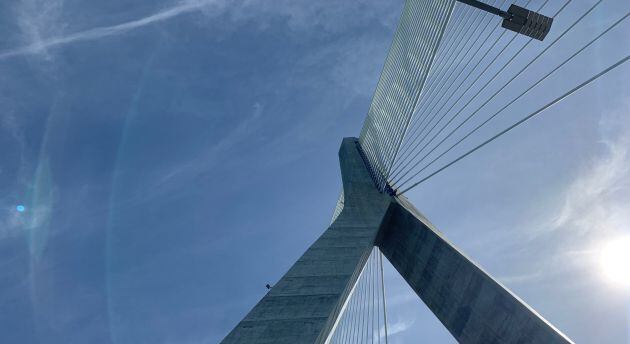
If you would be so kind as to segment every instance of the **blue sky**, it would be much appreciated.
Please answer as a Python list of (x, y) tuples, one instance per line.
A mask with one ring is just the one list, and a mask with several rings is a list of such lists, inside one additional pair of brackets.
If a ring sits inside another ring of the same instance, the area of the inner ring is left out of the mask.
[[(264, 284), (275, 282), (328, 225), (341, 185), (336, 152), (343, 136), (358, 136), (402, 7), (402, 1), (310, 1), (218, 0), (129, 2), (119, 1), (24, 0), (0, 2), (0, 214), (0, 333), (5, 343), (217, 343), (265, 293)], [(520, 128), (410, 192), (409, 198), (460, 248), (575, 341), (582, 343), (630, 343), (630, 291), (604, 278), (598, 256), (605, 241), (630, 234), (630, 96), (627, 85), (630, 73), (626, 64)], [(386, 279), (392, 343), (453, 342), (448, 334), (388, 265)], [(530, 98), (532, 102), (560, 92), (628, 53), (629, 31), (627, 22)], [(561, 48), (584, 45), (587, 34), (600, 31), (629, 8), (622, 0), (609, 0)], [(567, 10), (567, 22), (594, 2), (576, 1)], [(488, 130), (501, 128), (527, 112), (521, 112)]]

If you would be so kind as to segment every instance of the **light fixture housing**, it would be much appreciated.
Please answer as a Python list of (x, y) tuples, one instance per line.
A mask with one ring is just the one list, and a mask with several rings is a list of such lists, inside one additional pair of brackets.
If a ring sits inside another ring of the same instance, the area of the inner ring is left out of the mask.
[(546, 37), (550, 30), (553, 22), (553, 18), (548, 17), (522, 7), (513, 4), (509, 7), (508, 11), (504, 11), (499, 8), (490, 5), (478, 0), (456, 0), (474, 7), (499, 16), (503, 18), (502, 27), (509, 30), (516, 32), (541, 41)]
[(502, 21), (502, 27), (507, 29), (541, 41), (546, 37), (550, 30), (553, 22), (553, 18), (548, 17), (513, 4), (509, 8), (507, 12), (510, 16)]

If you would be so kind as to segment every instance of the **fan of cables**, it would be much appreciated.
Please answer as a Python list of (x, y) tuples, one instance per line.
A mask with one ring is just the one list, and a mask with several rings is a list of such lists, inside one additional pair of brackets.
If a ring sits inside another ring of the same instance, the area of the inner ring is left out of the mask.
[[(454, 8), (446, 26), (439, 35), (439, 43), (433, 57), (423, 60), (430, 66), (423, 81), (418, 83), (397, 83), (381, 76), (361, 137), (370, 167), (380, 176), (376, 182), (382, 190), (392, 189), (397, 194), (403, 194), (565, 99), (626, 63), (630, 57), (630, 45), (618, 40), (629, 32), (627, 18), (630, 13), (627, 2), (598, 0), (591, 3), (572, 1), (527, 0), (519, 1), (519, 5), (547, 15), (554, 19), (554, 25), (544, 43), (499, 27), (496, 16), (459, 3)], [(388, 90), (393, 94), (388, 96), (392, 103), (386, 115), (380, 114), (381, 125), (375, 125), (379, 117), (373, 109), (381, 103), (380, 95)], [(417, 98), (409, 107), (397, 106), (397, 94), (418, 94)], [(598, 49), (613, 51), (597, 63), (583, 63)], [(391, 50), (382, 73), (401, 65)], [(394, 37), (408, 33), (399, 33), (404, 27), (405, 13)], [(504, 0), (497, 0), (493, 5), (499, 7), (511, 5)], [(600, 15), (604, 11), (618, 14), (614, 17)], [(395, 38), (392, 50), (398, 45)], [(369, 135), (380, 130), (380, 135)], [(419, 61), (422, 55), (417, 51)]]
[(366, 262), (358, 279), (345, 303), (337, 320), (326, 342), (331, 344), (346, 343), (355, 343), (388, 344), (384, 281), (383, 276), (383, 261), (382, 254), (377, 247), (374, 247)]

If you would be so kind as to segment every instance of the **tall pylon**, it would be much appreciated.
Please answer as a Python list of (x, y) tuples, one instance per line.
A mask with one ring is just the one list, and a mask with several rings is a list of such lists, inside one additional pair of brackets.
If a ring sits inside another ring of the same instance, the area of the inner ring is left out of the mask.
[[(228, 344), (294, 344), (329, 343), (370, 254), (376, 246), (459, 343), (572, 343), (569, 339), (450, 243), (408, 200), (395, 190), (393, 175), (398, 154), (415, 112), (420, 103), (429, 74), (449, 70), (450, 64), (434, 63), (439, 48), (447, 55), (460, 56), (452, 52), (460, 50), (459, 33), (469, 29), (469, 24), (478, 16), (460, 15), (464, 22), (454, 22), (463, 30), (450, 31), (450, 43), (439, 47), (455, 6), (455, 0), (406, 0), (405, 5), (359, 138), (343, 138), (339, 153), (343, 189), (331, 224), (221, 343)], [(522, 25), (509, 29), (542, 40), (550, 27), (552, 19), (529, 11), (541, 17), (531, 17), (529, 12), (519, 12), (512, 7), (506, 12), (472, 0), (462, 2), (499, 13), (513, 25)], [(522, 31), (533, 24), (541, 32)], [(540, 18), (546, 26), (537, 25)]]
[(344, 138), (339, 153), (344, 196), (344, 209), (330, 226), (307, 250), (280, 280), (227, 336), (222, 344), (274, 344), (325, 343), (358, 277), (374, 246), (378, 246), (384, 255), (459, 343), (572, 343), (569, 339), (462, 253), (439, 232), (408, 200), (401, 196), (391, 196), (378, 190), (376, 181), (370, 176), (369, 164), (364, 160), (359, 140), (355, 138)]

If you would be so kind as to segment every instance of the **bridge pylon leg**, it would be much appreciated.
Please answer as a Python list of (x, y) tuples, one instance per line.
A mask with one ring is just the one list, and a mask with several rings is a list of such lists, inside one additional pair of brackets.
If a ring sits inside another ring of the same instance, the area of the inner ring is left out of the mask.
[(344, 193), (344, 204), (342, 212), (331, 225), (307, 250), (221, 343), (228, 344), (272, 343), (276, 344), (325, 343), (356, 281), (374, 246), (378, 247), (406, 281), (459, 343), (572, 343), (569, 339), (457, 249), (417, 210), (403, 197), (394, 197), (379, 192), (360, 153), (360, 146), (357, 138), (344, 138), (339, 153)]
[(389, 196), (378, 191), (359, 153), (357, 138), (344, 138), (339, 151), (339, 155), (344, 194), (344, 207), (341, 213), (330, 226), (307, 250), (222, 342), (228, 344), (271, 343), (275, 344), (324, 343), (334, 324), (374, 245), (382, 221), (392, 200)]

